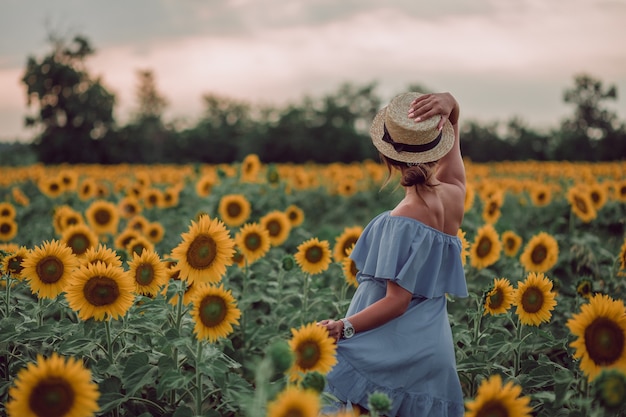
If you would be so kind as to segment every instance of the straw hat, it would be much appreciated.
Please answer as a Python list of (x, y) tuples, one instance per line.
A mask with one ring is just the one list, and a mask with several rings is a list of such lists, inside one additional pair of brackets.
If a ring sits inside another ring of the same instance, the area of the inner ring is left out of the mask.
[(424, 163), (438, 160), (450, 151), (455, 141), (454, 131), (450, 122), (446, 121), (441, 131), (436, 130), (441, 116), (435, 116), (420, 122), (416, 122), (408, 117), (408, 111), (413, 100), (423, 94), (415, 92), (401, 94), (393, 98), (388, 105), (379, 111), (372, 122), (370, 133), (374, 146), (385, 156), (400, 162), (415, 163)]

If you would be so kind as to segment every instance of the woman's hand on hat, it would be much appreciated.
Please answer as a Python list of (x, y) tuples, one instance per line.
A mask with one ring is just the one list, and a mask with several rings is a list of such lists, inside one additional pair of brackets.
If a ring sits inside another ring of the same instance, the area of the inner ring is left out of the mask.
[[(408, 117), (415, 120), (415, 122), (419, 122), (435, 116), (440, 115), (441, 119), (437, 127), (439, 131), (442, 129), (445, 123), (450, 117), (453, 112), (458, 105), (454, 97), (449, 93), (433, 93), (431, 94), (425, 94), (417, 98), (411, 103), (408, 114)], [(457, 120), (449, 120), (454, 124)]]

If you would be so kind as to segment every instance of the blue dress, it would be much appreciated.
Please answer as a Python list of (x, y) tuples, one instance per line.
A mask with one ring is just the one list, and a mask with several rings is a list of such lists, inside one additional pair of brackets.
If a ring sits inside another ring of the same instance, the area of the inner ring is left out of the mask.
[(344, 403), (358, 404), (366, 408), (368, 395), (374, 392), (385, 392), (393, 402), (389, 417), (458, 417), (464, 414), (463, 396), (457, 372), (453, 340), (447, 312), (446, 294), (467, 297), (467, 289), (460, 253), (462, 248), (460, 240), (411, 218), (391, 215), (389, 210), (375, 217), (363, 231), (351, 254), (358, 270), (357, 279), (359, 284), (347, 312), (347, 317), (362, 310), (386, 295), (386, 280), (392, 280), (413, 294), (409, 307), (401, 316), (371, 330), (356, 333), (352, 338), (339, 340), (337, 347), (338, 362), (328, 374), (326, 390)]

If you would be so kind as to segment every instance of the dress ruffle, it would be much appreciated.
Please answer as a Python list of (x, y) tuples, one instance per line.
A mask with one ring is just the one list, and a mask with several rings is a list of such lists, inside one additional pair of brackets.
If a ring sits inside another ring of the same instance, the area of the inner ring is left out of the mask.
[(426, 393), (408, 392), (379, 385), (370, 381), (351, 365), (345, 357), (338, 352), (338, 362), (333, 369), (333, 383), (342, 382), (342, 387), (335, 387), (330, 381), (325, 390), (343, 401), (348, 397), (352, 403), (368, 405), (368, 397), (370, 393), (377, 392), (384, 393), (391, 399), (392, 405), (391, 411), (387, 415), (396, 416), (427, 417), (431, 416), (446, 417), (458, 417), (464, 415), (465, 408), (463, 403), (452, 402), (446, 399), (436, 398)]
[(358, 269), (357, 280), (376, 278), (392, 280), (416, 296), (431, 298), (449, 294), (464, 297), (468, 295), (461, 258), (461, 243), (458, 237), (446, 234), (409, 217), (392, 216), (389, 211), (385, 211), (372, 220), (362, 232), (350, 256)]

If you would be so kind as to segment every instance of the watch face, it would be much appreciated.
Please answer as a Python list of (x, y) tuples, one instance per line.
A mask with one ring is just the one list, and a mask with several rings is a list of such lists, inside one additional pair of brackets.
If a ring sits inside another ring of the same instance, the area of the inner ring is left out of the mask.
[(345, 338), (349, 338), (353, 336), (354, 334), (354, 328), (352, 327), (347, 327), (343, 329), (344, 337)]

